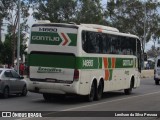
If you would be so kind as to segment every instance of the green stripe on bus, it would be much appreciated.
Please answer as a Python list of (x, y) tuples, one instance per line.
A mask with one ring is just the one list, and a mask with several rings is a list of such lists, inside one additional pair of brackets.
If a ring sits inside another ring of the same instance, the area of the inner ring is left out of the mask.
[(116, 58), (116, 64), (115, 68), (133, 68), (134, 66), (134, 59), (132, 58)]
[(68, 37), (72, 40), (71, 41), (69, 45), (70, 46), (76, 46), (77, 44), (77, 34), (67, 33)]
[(77, 57), (76, 62), (77, 63), (76, 66), (77, 69), (98, 69), (99, 68), (98, 59), (99, 58), (93, 57)]
[(99, 69), (102, 69), (102, 59), (103, 58), (99, 57)]
[(73, 56), (69, 56), (65, 55), (61, 56), (63, 55), (58, 55), (42, 54), (33, 54), (29, 55), (29, 65), (31, 66), (35, 66), (50, 67), (65, 68), (69, 68), (74, 69), (75, 67), (75, 57)]
[(112, 63), (111, 58), (108, 58), (108, 68), (112, 68)]
[(109, 80), (112, 80), (113, 70), (114, 69), (111, 69), (109, 70), (110, 74)]
[[(45, 54), (44, 54), (31, 54), (30, 53), (28, 63), (29, 61), (29, 66), (36, 66), (53, 67), (63, 68), (80, 69), (102, 69), (102, 65), (105, 65), (101, 63), (103, 63), (103, 59), (100, 57), (79, 57), (64, 55)], [(133, 68), (135, 67), (135, 63), (133, 58), (116, 58), (115, 68)], [(108, 68), (112, 68), (112, 63), (111, 58), (108, 58)]]

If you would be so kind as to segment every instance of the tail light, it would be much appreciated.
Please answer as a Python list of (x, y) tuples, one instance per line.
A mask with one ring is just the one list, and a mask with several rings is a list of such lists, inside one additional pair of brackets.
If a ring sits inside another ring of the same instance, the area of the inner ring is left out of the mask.
[(76, 81), (80, 80), (79, 79), (79, 70), (75, 69), (74, 72), (73, 80), (74, 79)]

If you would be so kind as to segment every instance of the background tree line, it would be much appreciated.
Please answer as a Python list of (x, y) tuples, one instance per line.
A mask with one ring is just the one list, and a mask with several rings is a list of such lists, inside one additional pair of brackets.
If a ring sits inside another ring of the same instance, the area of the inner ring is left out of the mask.
[[(108, 1), (108, 0), (104, 1), (100, 0), (25, 0), (21, 1), (21, 49), (20, 53), (21, 55), (25, 53), (24, 51), (27, 45), (23, 44), (27, 39), (26, 37), (26, 33), (28, 30), (27, 19), (30, 14), (29, 11), (29, 7), (33, 12), (33, 17), (37, 20), (49, 20), (53, 22), (63, 23), (74, 22), (78, 24), (83, 23), (98, 24), (110, 26), (118, 28), (120, 31), (133, 34), (138, 35), (142, 41), (146, 35), (146, 42), (153, 39), (157, 40), (160, 35), (159, 23), (160, 17), (159, 13), (160, 9), (160, 3), (156, 2), (152, 2), (155, 0), (145, 0), (145, 2), (142, 0), (131, 0), (133, 1), (125, 0), (112, 0)], [(0, 39), (0, 63), (4, 63), (8, 62), (9, 64), (13, 64), (14, 57), (16, 59), (17, 25), (17, 16), (18, 10), (17, 12), (18, 0), (0, 0), (1, 3), (0, 8), (0, 28), (2, 28), (3, 22), (7, 22), (8, 31), (7, 33), (5, 42), (3, 44)], [(146, 34), (144, 35), (144, 24), (145, 26), (145, 32)]]

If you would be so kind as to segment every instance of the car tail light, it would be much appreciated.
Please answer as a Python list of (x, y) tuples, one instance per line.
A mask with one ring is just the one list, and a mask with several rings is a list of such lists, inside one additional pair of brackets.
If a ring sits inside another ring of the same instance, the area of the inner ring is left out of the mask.
[(73, 80), (74, 79), (76, 81), (80, 80), (79, 79), (79, 70), (75, 69), (74, 72)]

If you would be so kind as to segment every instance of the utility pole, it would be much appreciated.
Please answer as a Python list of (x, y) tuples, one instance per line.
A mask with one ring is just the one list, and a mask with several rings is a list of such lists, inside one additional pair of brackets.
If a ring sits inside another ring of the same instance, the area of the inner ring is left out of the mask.
[(18, 35), (17, 48), (17, 71), (19, 74), (19, 64), (20, 50), (20, 13), (21, 1), (19, 0), (18, 3)]
[(144, 70), (144, 53), (146, 41), (146, 2), (144, 2), (144, 32), (142, 44), (143, 49), (142, 53), (143, 51), (142, 55), (143, 53), (142, 63), (142, 67)]

